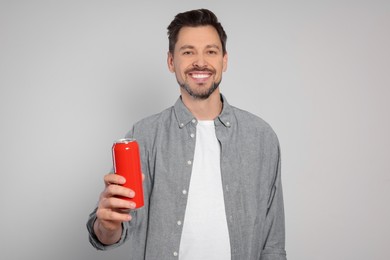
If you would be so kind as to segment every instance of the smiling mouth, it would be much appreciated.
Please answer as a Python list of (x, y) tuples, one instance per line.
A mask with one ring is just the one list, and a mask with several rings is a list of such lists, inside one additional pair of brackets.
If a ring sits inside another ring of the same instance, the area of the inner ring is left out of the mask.
[(191, 72), (193, 73), (189, 73), (190, 77), (194, 78), (195, 79), (205, 79), (209, 78), (212, 74), (208, 72), (208, 73), (201, 72), (203, 73), (195, 72)]

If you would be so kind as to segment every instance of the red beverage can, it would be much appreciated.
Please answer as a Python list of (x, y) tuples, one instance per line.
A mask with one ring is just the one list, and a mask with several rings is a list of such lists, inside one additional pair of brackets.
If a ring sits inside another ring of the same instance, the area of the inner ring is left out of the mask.
[(144, 207), (144, 199), (142, 181), (142, 177), (139, 148), (138, 144), (135, 139), (126, 138), (124, 139), (120, 139), (114, 142), (112, 149), (113, 164), (115, 173), (124, 177), (126, 180), (125, 184), (123, 184), (124, 187), (132, 189), (135, 193), (135, 197), (130, 199), (130, 198), (120, 196), (120, 198), (127, 200), (132, 201), (136, 203), (136, 208)]

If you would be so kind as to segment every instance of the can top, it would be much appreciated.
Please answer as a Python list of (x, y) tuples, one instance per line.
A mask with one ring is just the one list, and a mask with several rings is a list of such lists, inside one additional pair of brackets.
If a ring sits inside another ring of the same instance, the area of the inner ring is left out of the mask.
[(113, 142), (115, 143), (123, 143), (125, 144), (136, 141), (136, 139), (132, 138), (121, 138), (123, 139), (119, 139), (115, 141)]

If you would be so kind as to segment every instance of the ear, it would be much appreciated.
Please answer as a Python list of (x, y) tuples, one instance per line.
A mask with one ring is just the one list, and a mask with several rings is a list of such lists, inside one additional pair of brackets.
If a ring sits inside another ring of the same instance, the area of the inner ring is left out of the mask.
[(175, 72), (175, 69), (173, 59), (173, 54), (169, 51), (168, 50), (167, 57), (167, 64), (170, 72), (173, 72), (171, 73)]
[(223, 57), (223, 71), (224, 73), (227, 69), (228, 57), (228, 53), (226, 52)]

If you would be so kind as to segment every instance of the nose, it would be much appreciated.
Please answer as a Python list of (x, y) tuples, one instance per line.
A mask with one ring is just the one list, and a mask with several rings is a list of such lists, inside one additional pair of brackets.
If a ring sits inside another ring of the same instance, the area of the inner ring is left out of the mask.
[(199, 54), (199, 56), (198, 54), (192, 64), (195, 67), (199, 68), (203, 68), (207, 67), (207, 62), (203, 55), (201, 54)]

